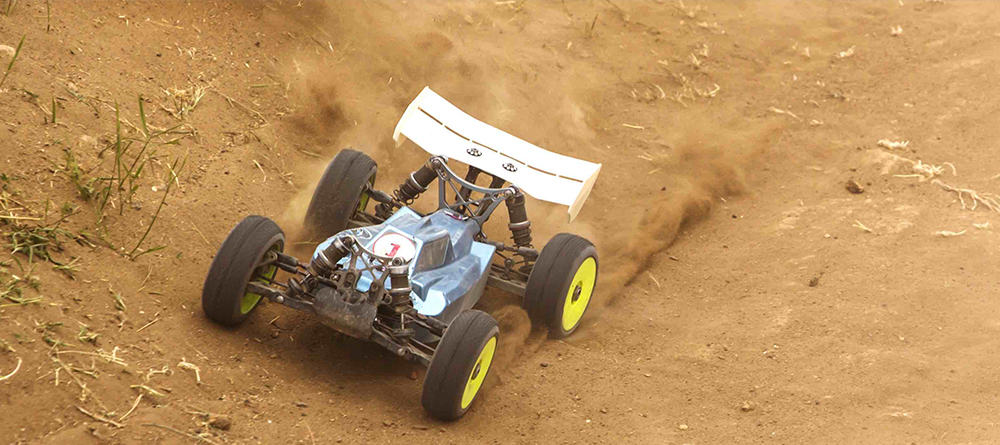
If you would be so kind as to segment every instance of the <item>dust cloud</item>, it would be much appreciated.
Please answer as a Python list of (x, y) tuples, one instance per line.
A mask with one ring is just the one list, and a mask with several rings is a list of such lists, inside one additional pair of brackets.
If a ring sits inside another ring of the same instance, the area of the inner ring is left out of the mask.
[[(682, 227), (706, 215), (721, 198), (746, 191), (746, 168), (773, 140), (778, 128), (748, 124), (744, 116), (724, 116), (688, 109), (644, 133), (644, 143), (654, 155), (655, 174), (637, 173), (636, 161), (619, 155), (620, 145), (633, 143), (614, 138), (608, 128), (620, 128), (619, 118), (607, 115), (610, 108), (630, 106), (622, 95), (604, 88), (619, 81), (619, 73), (588, 65), (579, 66), (570, 77), (513, 60), (513, 50), (524, 59), (547, 60), (552, 49), (504, 46), (488, 39), (456, 39), (441, 22), (470, 20), (467, 15), (456, 19), (448, 3), (425, 3), (419, 11), (389, 5), (375, 13), (364, 4), (337, 3), (335, 8), (311, 2), (303, 12), (281, 16), (303, 32), (311, 33), (317, 45), (304, 47), (286, 56), (285, 72), (294, 109), (293, 129), (313, 136), (317, 146), (307, 148), (321, 156), (298, 167), (299, 183), (305, 185), (281, 219), (287, 228), (300, 223), (315, 183), (328, 162), (341, 148), (350, 147), (366, 152), (379, 163), (376, 187), (389, 191), (427, 159), (424, 152), (409, 144), (397, 148), (391, 138), (394, 125), (408, 103), (427, 85), (473, 116), (550, 150), (605, 164), (602, 173), (580, 218), (567, 227), (565, 209), (529, 199), (529, 208), (537, 247), (557, 232), (574, 232), (595, 241), (601, 255), (601, 281), (595, 309), (609, 304), (673, 242)], [(525, 352), (528, 335), (522, 332), (527, 324), (525, 314), (518, 307), (505, 306), (498, 315), (517, 334), (504, 340), (503, 362), (509, 363)], [(486, 229), (500, 239), (507, 239), (505, 212), (499, 211)], [(425, 195), (422, 208), (432, 208), (435, 197)]]
[(659, 188), (652, 184), (644, 190), (630, 192), (639, 215), (627, 231), (609, 230), (602, 232), (599, 238), (599, 247), (604, 254), (601, 284), (604, 304), (613, 302), (623, 288), (628, 285), (647, 268), (656, 256), (665, 252), (685, 226), (707, 215), (714, 206), (726, 198), (744, 193), (747, 189), (746, 170), (773, 142), (781, 127), (776, 124), (749, 124), (737, 117), (721, 123), (716, 116), (686, 115), (675, 130), (667, 130), (664, 139), (670, 149), (669, 155), (655, 166), (665, 173), (657, 176)]

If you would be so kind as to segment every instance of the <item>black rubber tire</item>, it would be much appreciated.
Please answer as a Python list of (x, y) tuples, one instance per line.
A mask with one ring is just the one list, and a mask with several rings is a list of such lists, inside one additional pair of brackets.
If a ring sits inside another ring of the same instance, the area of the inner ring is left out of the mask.
[[(550, 336), (554, 338), (565, 338), (574, 332), (580, 325), (579, 321), (569, 330), (564, 329), (562, 325), (564, 304), (575, 274), (587, 257), (593, 257), (595, 264), (595, 281), (594, 286), (596, 291), (596, 278), (599, 264), (596, 249), (590, 241), (577, 235), (566, 233), (558, 233), (546, 244), (535, 263), (528, 280), (524, 299), (522, 305), (534, 323), (548, 328)], [(593, 299), (593, 292), (587, 303), (587, 308)]]
[(304, 223), (305, 230), (310, 239), (324, 239), (347, 228), (350, 220), (361, 206), (367, 206), (369, 199), (361, 200), (366, 186), (374, 184), (377, 168), (375, 161), (362, 152), (350, 149), (344, 149), (337, 154), (329, 164), (315, 189), (305, 216)]
[(207, 274), (203, 288), (202, 301), (203, 310), (208, 318), (222, 325), (233, 326), (244, 321), (252, 310), (242, 313), (241, 304), (248, 283), (253, 279), (259, 263), (268, 251), (272, 249), (283, 251), (285, 240), (284, 233), (273, 221), (263, 216), (251, 215), (244, 219), (232, 229), (214, 258)]
[[(422, 405), (431, 416), (444, 421), (456, 420), (464, 415), (483, 391), (482, 386), (467, 407), (462, 407), (462, 399), (465, 388), (482, 351), (491, 338), (496, 337), (499, 349), (499, 328), (495, 319), (487, 313), (476, 310), (469, 310), (462, 313), (452, 321), (436, 349), (424, 380), (422, 394)], [(483, 379), (488, 378), (489, 372), (493, 367), (491, 362)], [(491, 361), (495, 363), (496, 354), (495, 350)]]

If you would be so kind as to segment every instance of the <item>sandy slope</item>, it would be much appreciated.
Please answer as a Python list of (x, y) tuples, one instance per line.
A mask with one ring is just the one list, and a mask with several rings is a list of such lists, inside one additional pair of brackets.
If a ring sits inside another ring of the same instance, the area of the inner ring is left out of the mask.
[[(0, 383), (0, 436), (12, 442), (183, 442), (188, 432), (218, 443), (443, 441), (449, 443), (928, 443), (990, 443), (997, 440), (998, 379), (997, 218), (982, 202), (974, 212), (936, 182), (986, 192), (998, 190), (996, 74), (1000, 68), (1000, 6), (987, 2), (551, 2), (359, 3), (235, 2), (53, 3), (49, 33), (44, 2), (21, 0), (0, 22), (0, 45), (26, 44), (0, 94), (0, 163), (8, 215), (42, 219), (0, 220), (4, 235), (54, 223), (65, 202), (68, 215), (58, 226), (69, 232), (51, 257), (62, 264), (77, 258), (73, 279), (44, 261), (0, 253), (0, 282), (35, 276), (37, 290), (22, 281), (23, 296), (42, 300), (23, 306), (0, 300), (0, 375), (22, 362), (18, 373)], [(573, 230), (596, 240), (602, 255), (601, 297), (578, 334), (563, 342), (545, 341), (543, 332), (529, 332), (524, 314), (505, 295), (491, 295), (483, 304), (505, 327), (501, 366), (475, 409), (461, 422), (439, 425), (419, 410), (419, 369), (367, 344), (337, 336), (310, 318), (270, 304), (239, 330), (220, 329), (203, 318), (198, 302), (205, 269), (231, 226), (249, 212), (272, 216), (293, 232), (318, 171), (341, 146), (362, 148), (380, 162), (379, 186), (388, 189), (423, 159), (415, 146), (392, 147), (391, 130), (402, 108), (426, 84), (471, 113), (549, 149), (605, 163), (600, 180), (578, 222), (565, 226), (561, 209), (533, 203), (540, 240), (558, 231)], [(86, 179), (110, 171), (111, 155), (99, 151), (114, 139), (116, 102), (126, 136), (139, 136), (138, 96), (153, 130), (180, 124), (177, 145), (157, 145), (130, 204), (113, 197), (101, 224), (93, 201), (83, 201), (73, 184), (64, 151), (71, 150)], [(156, 212), (174, 159), (187, 160), (143, 248), (168, 247), (133, 260), (126, 258)], [(77, 408), (118, 420), (142, 392), (133, 385), (152, 387), (118, 429), (88, 417)], [(203, 87), (206, 93), (193, 111), (181, 114), (175, 99)], [(228, 431), (208, 427), (199, 411), (222, 415), (233, 421)], [(199, 366), (203, 384), (177, 365), (183, 360)], [(903, 150), (878, 147), (879, 139), (911, 141)], [(861, 195), (844, 190), (849, 178), (865, 187)]]

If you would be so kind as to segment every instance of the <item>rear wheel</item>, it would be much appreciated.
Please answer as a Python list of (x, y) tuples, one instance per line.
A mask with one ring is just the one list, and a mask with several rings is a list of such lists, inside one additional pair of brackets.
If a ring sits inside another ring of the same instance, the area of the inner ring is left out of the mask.
[(551, 336), (555, 338), (565, 338), (576, 330), (591, 300), (596, 284), (598, 268), (598, 261), (596, 249), (588, 240), (576, 235), (561, 232), (555, 236), (546, 244), (534, 266), (528, 280), (523, 305), (534, 323), (547, 327)]
[(271, 282), (277, 273), (277, 266), (273, 264), (274, 254), (283, 251), (285, 240), (283, 232), (275, 223), (266, 217), (252, 215), (247, 217), (233, 228), (220, 248), (212, 262), (203, 287), (202, 304), (206, 316), (216, 322), (228, 326), (236, 325), (244, 321), (260, 301), (261, 295), (247, 291), (247, 285), (253, 281)]
[(476, 310), (470, 310), (462, 313), (449, 325), (433, 356), (424, 381), (422, 396), (422, 405), (432, 416), (441, 420), (454, 420), (463, 416), (468, 410), (479, 393), (491, 367), (498, 346), (499, 330), (496, 320), (486, 313)]
[(305, 228), (310, 237), (321, 239), (330, 236), (347, 228), (350, 220), (359, 212), (363, 212), (367, 206), (370, 198), (366, 190), (374, 185), (377, 168), (375, 161), (362, 152), (350, 149), (346, 149), (339, 152), (329, 164), (315, 189), (305, 216)]

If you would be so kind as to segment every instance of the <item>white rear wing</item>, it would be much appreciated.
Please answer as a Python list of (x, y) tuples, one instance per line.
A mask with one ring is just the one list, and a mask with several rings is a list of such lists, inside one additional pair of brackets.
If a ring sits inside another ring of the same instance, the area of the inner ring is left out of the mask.
[(475, 167), (485, 172), (502, 178), (515, 185), (534, 198), (568, 206), (570, 222), (576, 217), (596, 181), (601, 165), (551, 152), (534, 145), (475, 119), (444, 99), (426, 86), (408, 107), (395, 128), (393, 137), (398, 147), (408, 138), (430, 154), (446, 157)]

